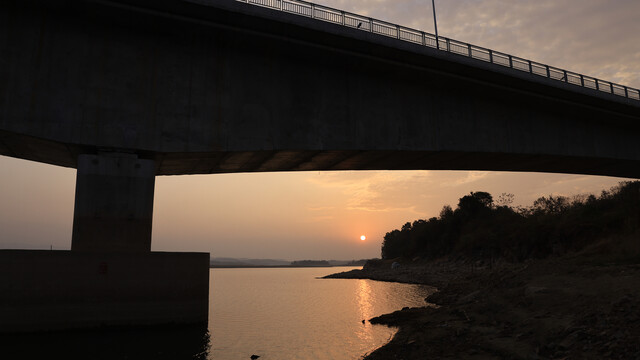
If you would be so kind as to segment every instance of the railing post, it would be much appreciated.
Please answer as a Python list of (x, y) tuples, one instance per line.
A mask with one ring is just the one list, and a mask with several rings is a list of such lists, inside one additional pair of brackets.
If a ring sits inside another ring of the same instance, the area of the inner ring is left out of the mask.
[(610, 82), (609, 85), (610, 83), (610, 90), (611, 94), (615, 94), (614, 93), (613, 83)]
[(341, 11), (341, 15), (342, 17), (341, 19), (342, 23), (340, 23), (344, 26), (346, 23), (346, 16), (344, 11)]
[(599, 81), (600, 80), (596, 79), (595, 78), (596, 90), (600, 90), (599, 87)]
[(471, 59), (472, 57), (472, 53), (471, 44), (467, 43), (468, 53), (468, 55)]
[(582, 74), (580, 74), (581, 85), (582, 87), (586, 86), (584, 84), (584, 78)]
[(510, 68), (513, 68), (513, 60), (511, 55), (508, 55), (509, 65)]
[(489, 49), (489, 55), (490, 63), (494, 63), (493, 58), (493, 53), (491, 49)]
[(426, 35), (424, 31), (422, 33), (421, 31), (422, 39), (422, 45), (425, 46), (426, 46)]
[(279, 8), (282, 12), (283, 8), (283, 4), (284, 0), (280, 0), (280, 4)]
[(398, 39), (402, 38), (400, 36), (400, 26), (398, 25), (396, 25), (397, 36), (397, 40)]
[(529, 72), (532, 74), (533, 73), (532, 68), (532, 64), (531, 60), (527, 60), (529, 67)]
[(374, 33), (373, 32), (373, 19), (371, 18), (369, 18), (369, 22), (370, 32)]
[(315, 4), (312, 3), (311, 6), (311, 18), (315, 18)]
[(545, 65), (546, 69), (547, 78), (550, 78), (550, 69), (548, 65)]
[(568, 82), (568, 75), (566, 70), (563, 70), (564, 78), (565, 82), (569, 83)]
[(627, 86), (624, 86), (624, 91), (626, 99), (627, 98), (629, 98)]
[(450, 52), (450, 39), (447, 38), (446, 41), (446, 48), (447, 52)]

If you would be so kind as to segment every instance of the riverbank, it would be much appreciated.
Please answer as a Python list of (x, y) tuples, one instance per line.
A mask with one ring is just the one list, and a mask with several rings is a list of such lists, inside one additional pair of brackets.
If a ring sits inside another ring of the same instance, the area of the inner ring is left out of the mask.
[(367, 360), (388, 359), (586, 359), (640, 359), (640, 265), (602, 262), (593, 258), (577, 257), (565, 257), (514, 264), (509, 263), (453, 262), (405, 263), (394, 269), (386, 262), (373, 263), (363, 269), (329, 276), (336, 278), (364, 278), (385, 281), (434, 285), (440, 290), (427, 298), (427, 307), (406, 309), (371, 319), (371, 323), (399, 327), (399, 331), (391, 342), (367, 356)]

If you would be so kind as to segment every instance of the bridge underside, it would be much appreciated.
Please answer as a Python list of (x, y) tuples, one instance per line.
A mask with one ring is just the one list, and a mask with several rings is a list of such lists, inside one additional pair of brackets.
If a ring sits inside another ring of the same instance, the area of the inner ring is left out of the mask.
[[(640, 161), (626, 159), (577, 157), (543, 154), (488, 153), (456, 151), (372, 150), (288, 150), (282, 151), (265, 150), (261, 151), (211, 152), (185, 153), (176, 152), (164, 153), (138, 152), (137, 157), (155, 162), (155, 175), (166, 175), (306, 171), (377, 170), (445, 170), (497, 171), (566, 173), (570, 163), (570, 172), (575, 174), (598, 175), (633, 178), (640, 178)], [(112, 149), (100, 149), (77, 145), (60, 143), (28, 136), (21, 136), (0, 131), (0, 154), (66, 167), (77, 168), (79, 155), (116, 152)]]
[[(237, 172), (306, 171), (376, 170), (461, 170), (480, 171), (484, 170), (499, 171), (566, 173), (566, 163), (573, 162), (573, 173), (582, 174), (640, 178), (640, 162), (615, 159), (595, 159), (525, 154), (481, 153), (446, 151), (384, 151), (380, 150), (370, 151), (334, 151), (270, 151), (202, 154), (167, 154), (160, 157), (159, 175), (171, 175), (177, 173), (202, 174)], [(634, 167), (638, 171), (630, 172), (629, 167)]]

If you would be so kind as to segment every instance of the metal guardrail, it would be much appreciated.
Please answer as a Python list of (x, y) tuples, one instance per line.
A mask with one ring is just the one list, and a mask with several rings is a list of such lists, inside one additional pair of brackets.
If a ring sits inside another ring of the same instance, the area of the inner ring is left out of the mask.
[(324, 6), (300, 0), (235, 0), (245, 3), (256, 5), (320, 20), (340, 25), (390, 37), (428, 47), (506, 67), (574, 85), (624, 97), (640, 101), (640, 90), (626, 86), (588, 76), (543, 64), (456, 40), (434, 35), (426, 32)]

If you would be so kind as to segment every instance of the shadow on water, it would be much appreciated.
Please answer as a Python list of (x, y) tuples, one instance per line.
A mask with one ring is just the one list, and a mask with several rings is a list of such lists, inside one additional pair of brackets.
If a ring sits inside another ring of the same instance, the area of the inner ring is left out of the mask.
[(123, 359), (185, 359), (206, 360), (208, 356), (210, 347), (210, 337), (206, 324), (197, 326), (171, 326), (135, 328), (116, 328), (43, 333), (17, 334), (0, 334), (0, 358), (7, 359)]

